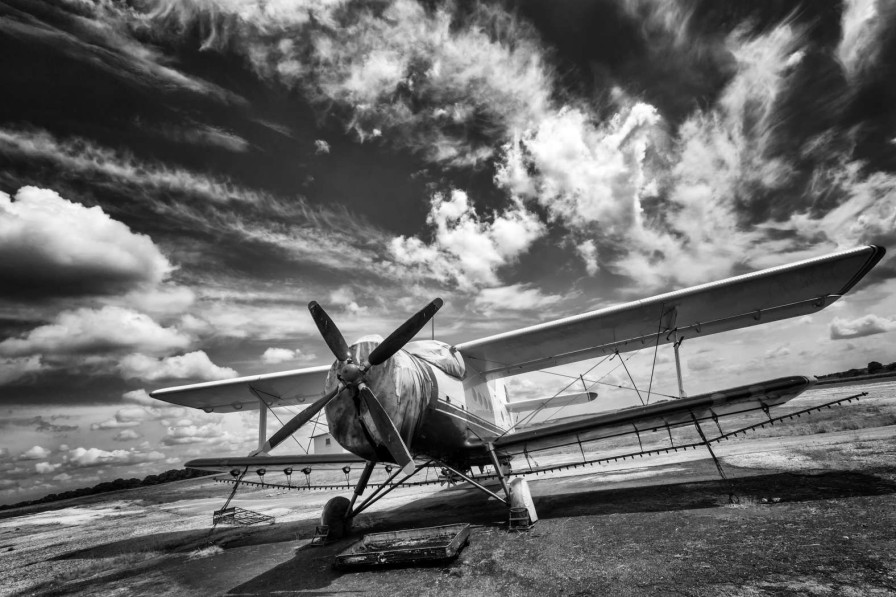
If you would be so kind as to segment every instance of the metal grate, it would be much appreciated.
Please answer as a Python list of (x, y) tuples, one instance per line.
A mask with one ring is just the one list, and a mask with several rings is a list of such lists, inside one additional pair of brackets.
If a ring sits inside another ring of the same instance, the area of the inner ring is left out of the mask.
[(231, 507), (213, 512), (213, 524), (224, 524), (245, 526), (264, 523), (273, 524), (275, 521), (275, 517), (237, 507)]

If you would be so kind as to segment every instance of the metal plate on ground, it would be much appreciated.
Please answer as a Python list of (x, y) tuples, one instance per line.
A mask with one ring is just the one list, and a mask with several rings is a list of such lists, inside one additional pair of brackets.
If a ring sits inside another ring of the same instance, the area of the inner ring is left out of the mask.
[(456, 524), (442, 526), (378, 533), (367, 534), (361, 540), (336, 556), (335, 565), (340, 568), (362, 567), (374, 565), (405, 564), (453, 558), (469, 540), (470, 524)]

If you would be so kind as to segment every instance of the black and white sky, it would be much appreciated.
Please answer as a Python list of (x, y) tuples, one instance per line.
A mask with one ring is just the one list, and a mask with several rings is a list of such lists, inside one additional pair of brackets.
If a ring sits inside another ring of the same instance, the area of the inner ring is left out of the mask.
[[(0, 0), (0, 504), (96, 482), (159, 472), (198, 455), (246, 453), (255, 436), (253, 415), (218, 416), (172, 408), (147, 397), (152, 388), (327, 363), (329, 358), (304, 305), (321, 301), (350, 338), (389, 331), (436, 295), (447, 301), (434, 324), (438, 338), (457, 342), (865, 243), (896, 247), (896, 7), (885, 0), (806, 1), (524, 0), (493, 2), (293, 0)], [(689, 342), (683, 348), (686, 388), (692, 392), (787, 374), (814, 374), (896, 359), (896, 262), (890, 256), (851, 295), (818, 315)], [(563, 378), (537, 375), (508, 382), (515, 397), (553, 394)], [(673, 394), (676, 386), (670, 351), (660, 350), (654, 388)], [(593, 409), (634, 404), (632, 391), (605, 393)], [(646, 382), (654, 355), (644, 353), (629, 361), (637, 382)], [(600, 373), (608, 384), (629, 382), (610, 364)]]

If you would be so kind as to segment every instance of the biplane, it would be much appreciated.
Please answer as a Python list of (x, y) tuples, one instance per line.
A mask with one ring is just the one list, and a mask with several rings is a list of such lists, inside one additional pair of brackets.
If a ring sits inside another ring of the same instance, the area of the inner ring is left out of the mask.
[[(683, 393), (678, 349), (683, 340), (815, 313), (850, 291), (883, 258), (885, 248), (869, 245), (725, 279), (453, 345), (434, 340), (413, 340), (443, 304), (436, 298), (384, 339), (368, 335), (349, 345), (327, 312), (316, 302), (309, 303), (309, 311), (335, 360), (330, 365), (161, 389), (151, 392), (154, 398), (214, 414), (259, 409), (259, 447), (248, 456), (204, 458), (185, 463), (187, 467), (223, 472), (247, 471), (251, 467), (305, 467), (364, 464), (351, 498), (335, 497), (325, 506), (322, 521), (335, 535), (344, 532), (359, 513), (428, 466), (438, 467), (513, 508), (525, 508), (530, 522), (538, 519), (523, 474), (534, 469), (514, 470), (514, 462), (544, 451), (626, 436), (637, 436), (639, 445), (641, 433), (694, 425), (704, 446), (713, 450), (704, 428), (726, 417), (754, 412), (769, 415), (769, 410), (794, 398), (813, 384), (806, 376), (791, 376), (689, 397)], [(680, 395), (671, 400), (521, 427), (513, 414), (537, 409), (546, 404), (577, 404), (594, 399), (590, 391), (516, 403), (509, 401), (502, 379), (557, 366), (673, 343)], [(331, 436), (348, 452), (341, 454), (268, 455), (276, 447), (324, 410)], [(306, 406), (271, 437), (266, 437), (266, 411), (286, 405)], [(377, 465), (385, 468), (389, 475), (367, 498), (359, 502)], [(487, 466), (500, 483), (494, 493), (472, 469)], [(653, 453), (643, 447), (637, 456)]]

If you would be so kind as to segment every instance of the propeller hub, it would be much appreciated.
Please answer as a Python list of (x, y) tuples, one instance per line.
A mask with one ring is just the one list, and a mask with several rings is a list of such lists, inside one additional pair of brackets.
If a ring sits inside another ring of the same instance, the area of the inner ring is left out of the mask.
[(348, 385), (355, 385), (362, 380), (365, 372), (363, 369), (353, 362), (347, 362), (342, 365), (338, 378)]

